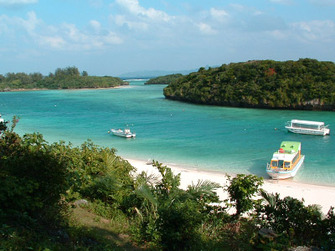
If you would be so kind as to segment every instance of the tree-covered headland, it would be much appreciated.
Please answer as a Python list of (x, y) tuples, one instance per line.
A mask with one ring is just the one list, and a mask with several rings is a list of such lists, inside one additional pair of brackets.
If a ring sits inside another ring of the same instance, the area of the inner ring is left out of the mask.
[[(186, 191), (180, 188), (180, 174), (174, 174), (171, 169), (154, 160), (153, 167), (159, 171), (160, 177), (155, 177), (144, 172), (134, 175), (135, 168), (116, 154), (116, 149), (96, 146), (89, 140), (78, 147), (62, 142), (50, 144), (46, 142), (41, 134), (36, 133), (20, 136), (13, 131), (18, 120), (14, 117), (12, 121), (0, 129), (0, 250), (234, 250), (289, 250), (293, 247), (302, 246), (314, 247), (323, 250), (332, 250), (335, 246), (335, 213), (332, 207), (327, 215), (322, 215), (318, 206), (314, 205), (305, 206), (302, 201), (289, 197), (282, 198), (277, 194), (268, 194), (260, 188), (263, 182), (262, 178), (251, 175), (240, 175), (229, 177), (227, 185), (223, 187), (210, 181), (199, 180), (196, 184), (189, 185)], [(220, 201), (217, 193), (217, 189), (223, 189), (228, 195), (227, 201)]]
[(51, 73), (47, 76), (44, 76), (40, 73), (32, 73), (28, 74), (24, 73), (8, 73), (4, 75), (0, 75), (0, 91), (8, 91), (22, 89), (68, 89), (91, 88), (107, 88), (119, 86), (129, 84), (121, 79), (116, 77), (106, 76), (98, 77), (100, 76), (89, 76), (85, 70), (81, 74), (77, 67), (68, 67), (63, 69), (59, 68), (53, 73)]
[(179, 78), (183, 76), (182, 74), (171, 74), (169, 75), (161, 76), (154, 78), (150, 79), (145, 83), (146, 85), (155, 84), (163, 84), (167, 85), (175, 81)]
[(301, 59), (297, 61), (288, 61), (282, 62), (270, 60), (261, 60), (238, 63), (225, 64), (219, 67), (206, 69), (202, 67), (198, 71), (179, 78), (167, 86), (164, 90), (165, 98), (200, 104), (241, 107), (281, 109), (331, 110), (335, 110), (335, 64), (332, 62), (323, 62), (312, 59)]

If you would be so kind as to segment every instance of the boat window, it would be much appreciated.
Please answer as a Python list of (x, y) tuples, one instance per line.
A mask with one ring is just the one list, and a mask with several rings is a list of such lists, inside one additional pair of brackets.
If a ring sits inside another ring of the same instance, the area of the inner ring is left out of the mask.
[(283, 165), (284, 161), (282, 160), (277, 161), (279, 162), (278, 167), (283, 168)]
[(278, 167), (278, 161), (271, 161), (271, 166), (274, 167)]
[(292, 163), (295, 163), (299, 157), (298, 153), (294, 158), (293, 157)]
[(290, 168), (290, 162), (284, 162), (285, 169), (286, 168)]
[(272, 161), (271, 163), (273, 168), (274, 167), (283, 168), (283, 165), (284, 161), (283, 160), (279, 160), (277, 161)]
[(319, 129), (319, 126), (317, 125), (309, 124), (293, 123), (292, 122), (292, 127), (300, 128), (313, 129)]

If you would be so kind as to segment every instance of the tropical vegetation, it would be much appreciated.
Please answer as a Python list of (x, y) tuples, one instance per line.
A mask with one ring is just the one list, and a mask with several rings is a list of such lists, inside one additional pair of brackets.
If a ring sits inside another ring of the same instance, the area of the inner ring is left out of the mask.
[(149, 79), (145, 84), (147, 85), (152, 84), (165, 84), (167, 85), (171, 83), (184, 75), (180, 74), (171, 74), (169, 75), (161, 76), (154, 78)]
[(101, 77), (95, 76), (89, 76), (85, 70), (81, 74), (77, 67), (68, 67), (63, 69), (60, 68), (56, 69), (55, 73), (51, 73), (47, 76), (44, 76), (40, 73), (33, 73), (29, 74), (23, 73), (8, 73), (4, 75), (0, 75), (0, 91), (8, 91), (22, 89), (67, 89), (90, 88), (106, 88), (129, 84), (121, 79), (116, 77), (106, 76)]
[[(288, 250), (292, 247), (301, 246), (315, 247), (324, 250), (332, 250), (335, 245), (335, 212), (332, 207), (326, 216), (322, 215), (318, 206), (314, 205), (305, 206), (303, 202), (290, 197), (281, 198), (278, 194), (269, 194), (261, 189), (263, 178), (252, 175), (238, 175), (234, 177), (229, 176), (227, 185), (223, 187), (210, 181), (201, 180), (184, 190), (180, 188), (180, 174), (173, 173), (171, 169), (154, 160), (153, 167), (158, 170), (159, 176), (153, 176), (146, 173), (135, 174), (135, 168), (116, 154), (116, 149), (99, 147), (89, 140), (80, 146), (73, 146), (62, 141), (51, 144), (46, 142), (41, 134), (36, 133), (20, 136), (13, 131), (18, 120), (15, 116), (11, 123), (1, 128), (0, 143), (0, 250)], [(218, 189), (224, 189), (228, 196), (227, 200), (221, 202), (217, 194)]]
[(168, 85), (164, 90), (165, 98), (200, 104), (227, 106), (259, 108), (282, 109), (330, 110), (335, 110), (335, 64), (332, 62), (325, 62), (312, 59), (301, 59), (297, 61), (288, 61), (282, 62), (270, 60), (261, 60), (238, 63), (225, 64), (219, 67), (206, 69), (202, 67), (196, 72), (190, 74), (179, 78)]

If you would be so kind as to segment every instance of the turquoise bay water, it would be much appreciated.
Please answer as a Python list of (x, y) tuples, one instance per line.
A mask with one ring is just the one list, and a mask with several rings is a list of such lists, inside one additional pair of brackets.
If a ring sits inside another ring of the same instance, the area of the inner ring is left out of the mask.
[[(116, 148), (122, 157), (146, 160), (150, 158), (168, 164), (175, 164), (196, 169), (219, 171), (232, 174), (237, 173), (253, 174), (267, 178), (265, 171), (266, 163), (271, 159), (272, 154), (283, 140), (302, 141), (303, 152), (306, 156), (304, 165), (293, 180), (303, 182), (335, 186), (335, 149), (334, 134), (326, 137), (293, 134), (287, 132), (284, 127), (285, 122), (294, 118), (301, 119), (323, 121), (330, 125), (331, 135), (335, 130), (335, 112), (292, 111), (232, 108), (194, 105), (174, 101), (166, 100), (161, 91), (166, 86), (145, 86), (143, 81), (131, 81), (130, 86), (125, 88), (98, 90), (59, 90), (45, 91), (11, 92), (0, 93), (0, 111), (5, 119), (10, 120), (15, 115), (21, 117), (15, 131), (21, 135), (25, 133), (40, 132), (49, 143), (56, 142), (63, 140), (78, 145), (90, 138), (97, 145)], [(127, 125), (138, 134), (135, 139), (125, 139), (108, 134), (109, 128), (122, 128)]]

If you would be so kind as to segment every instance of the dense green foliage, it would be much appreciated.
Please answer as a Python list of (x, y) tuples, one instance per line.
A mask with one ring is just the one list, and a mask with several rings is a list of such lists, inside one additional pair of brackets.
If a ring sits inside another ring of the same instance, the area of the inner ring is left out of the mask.
[(319, 206), (315, 205), (304, 206), (302, 201), (300, 201), (291, 197), (280, 198), (278, 194), (269, 194), (263, 191), (261, 192), (264, 199), (264, 204), (256, 206), (256, 213), (260, 220), (262, 227), (273, 230), (273, 233), (278, 233), (272, 235), (272, 243), (267, 243), (280, 250), (283, 246), (299, 245), (320, 246), (327, 250), (331, 250), (335, 245), (335, 231), (333, 223), (334, 223), (335, 217), (333, 208), (330, 209), (325, 219), (323, 219), (321, 212), (320, 214)]
[(1, 134), (1, 133), (7, 129), (7, 125), (8, 121), (1, 121), (0, 124), (0, 136)]
[(238, 174), (236, 177), (232, 178), (228, 175), (229, 185), (227, 189), (230, 199), (234, 203), (236, 210), (236, 216), (240, 216), (243, 213), (254, 208), (255, 202), (252, 197), (259, 192), (259, 188), (263, 183), (263, 179), (256, 176), (250, 175)]
[(88, 76), (87, 72), (83, 71), (81, 75), (79, 71), (76, 67), (68, 67), (64, 69), (57, 68), (54, 74), (50, 73), (49, 76), (44, 76), (40, 73), (34, 73), (30, 74), (22, 73), (8, 73), (4, 76), (0, 74), (0, 91), (7, 91), (19, 89), (66, 89), (89, 88), (105, 88), (118, 86), (128, 84), (119, 78), (107, 76), (102, 77), (92, 76)]
[(12, 131), (17, 121), (15, 117), (11, 127), (6, 129), (0, 136), (0, 250), (20, 250), (25, 249), (42, 250), (56, 246), (58, 250), (71, 250), (74, 245), (86, 247), (92, 245), (99, 250), (100, 244), (90, 238), (85, 237), (87, 231), (81, 230), (75, 230), (68, 226), (70, 209), (73, 201), (84, 198), (97, 205), (97, 210), (110, 217), (117, 214), (119, 205), (133, 190), (133, 178), (129, 173), (135, 169), (126, 161), (117, 156), (114, 149), (97, 147), (90, 141), (86, 142), (80, 147), (73, 147), (71, 144), (67, 145), (63, 142), (48, 144), (41, 134), (28, 134), (21, 137)]
[(244, 63), (233, 63), (216, 68), (200, 68), (199, 71), (179, 78), (164, 89), (164, 94), (166, 98), (202, 104), (243, 107), (288, 109), (335, 110), (335, 64), (332, 62), (321, 62), (311, 59), (301, 59), (297, 61), (291, 61), (281, 62), (269, 60), (257, 61), (251, 61)]
[(131, 206), (137, 214), (136, 218), (140, 228), (136, 228), (136, 235), (139, 240), (153, 243), (157, 246), (165, 250), (191, 250), (196, 248), (199, 243), (200, 233), (197, 231), (200, 226), (212, 207), (206, 204), (212, 202), (218, 202), (218, 197), (214, 191), (220, 185), (210, 182), (204, 182), (190, 187), (185, 191), (179, 188), (180, 182), (180, 174), (174, 175), (171, 169), (156, 162), (154, 164), (158, 169), (161, 175), (161, 180), (155, 183), (144, 172), (137, 178), (137, 183), (135, 193), (132, 201), (137, 203)]
[[(197, 184), (190, 185), (186, 190), (180, 189), (180, 174), (174, 174), (171, 169), (155, 161), (152, 166), (159, 171), (159, 177), (149, 176), (144, 172), (135, 176), (135, 169), (126, 161), (116, 155), (116, 150), (112, 148), (101, 148), (88, 141), (77, 147), (63, 142), (48, 144), (41, 134), (28, 134), (21, 137), (13, 131), (17, 120), (14, 116), (12, 124), (2, 131), (0, 138), (0, 250), (137, 250), (141, 249), (160, 250), (287, 250), (298, 245), (321, 247), (325, 250), (331, 250), (335, 245), (335, 213), (332, 207), (324, 218), (316, 205), (305, 206), (302, 201), (288, 197), (282, 199), (277, 195), (268, 194), (259, 188), (262, 184), (262, 178), (251, 175), (238, 175), (233, 178), (229, 177), (227, 187), (221, 187), (216, 183), (199, 180)], [(217, 189), (223, 189), (228, 195), (230, 201), (220, 202), (217, 193)], [(95, 222), (85, 225), (79, 225), (76, 221), (85, 222), (83, 218), (93, 214)], [(129, 236), (136, 245), (123, 245), (121, 236)], [(87, 214), (73, 218), (73, 214), (78, 210)], [(235, 215), (229, 214), (231, 208), (237, 210)], [(260, 190), (262, 197), (255, 198)], [(114, 225), (107, 228), (105, 222)], [(102, 216), (104, 221), (99, 222)]]
[(182, 74), (169, 74), (171, 75), (162, 76), (150, 79), (145, 84), (149, 85), (150, 84), (165, 84), (167, 85), (175, 81), (179, 78), (183, 76)]

